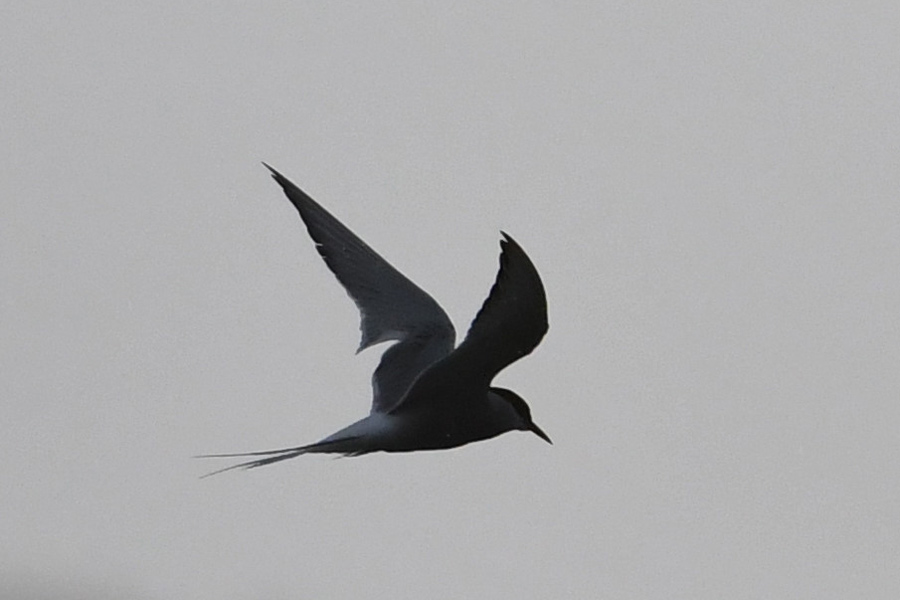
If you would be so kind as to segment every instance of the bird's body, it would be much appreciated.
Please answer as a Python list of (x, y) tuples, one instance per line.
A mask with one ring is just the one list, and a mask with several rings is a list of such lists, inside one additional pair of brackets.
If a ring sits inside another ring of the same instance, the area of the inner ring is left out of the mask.
[(505, 367), (533, 350), (547, 331), (546, 301), (542, 283), (534, 266), (517, 243), (504, 233), (500, 270), (490, 294), (472, 324), (464, 341), (455, 349), (455, 331), (447, 315), (432, 298), (394, 268), (314, 200), (272, 168), (266, 165), (300, 214), (323, 259), (357, 305), (361, 315), (362, 338), (359, 351), (383, 341), (397, 341), (385, 351), (373, 375), (373, 401), (370, 415), (315, 443), (297, 447), (251, 453), (210, 455), (205, 457), (259, 457), (210, 474), (238, 468), (254, 468), (308, 453), (336, 453), (353, 456), (379, 451), (394, 452), (447, 449), (490, 438), (512, 430), (530, 430), (550, 443), (550, 439), (532, 421), (527, 403), (512, 391), (489, 386), (494, 376)]

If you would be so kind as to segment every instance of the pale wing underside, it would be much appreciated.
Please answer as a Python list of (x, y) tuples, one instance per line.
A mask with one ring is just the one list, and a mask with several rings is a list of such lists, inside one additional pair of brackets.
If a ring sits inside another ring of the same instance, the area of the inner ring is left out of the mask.
[(316, 245), (317, 250), (359, 309), (361, 317), (361, 341), (357, 352), (383, 341), (394, 340), (398, 342), (386, 350), (372, 378), (373, 388), (372, 412), (386, 412), (403, 397), (410, 385), (422, 370), (451, 352), (455, 343), (455, 330), (443, 309), (425, 292), (393, 267), (326, 210), (290, 181), (269, 166), (265, 165), (298, 211)]

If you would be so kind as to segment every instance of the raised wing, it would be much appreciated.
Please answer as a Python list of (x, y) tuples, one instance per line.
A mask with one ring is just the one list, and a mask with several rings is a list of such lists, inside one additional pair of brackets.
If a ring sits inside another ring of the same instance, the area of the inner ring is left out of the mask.
[(455, 343), (455, 330), (447, 315), (434, 299), (393, 267), (332, 215), (294, 184), (270, 166), (263, 163), (297, 209), (319, 253), (359, 309), (361, 317), (361, 341), (357, 352), (383, 341), (398, 340), (384, 354), (372, 377), (373, 391), (372, 412), (385, 412), (400, 400), (418, 374), (432, 363), (450, 353)]
[(497, 277), (488, 297), (475, 318), (463, 342), (456, 350), (451, 360), (459, 360), (468, 372), (476, 374), (484, 385), (488, 385), (496, 374), (510, 364), (533, 351), (548, 330), (547, 307), (545, 292), (538, 272), (522, 248), (508, 234), (502, 233), (500, 267)]

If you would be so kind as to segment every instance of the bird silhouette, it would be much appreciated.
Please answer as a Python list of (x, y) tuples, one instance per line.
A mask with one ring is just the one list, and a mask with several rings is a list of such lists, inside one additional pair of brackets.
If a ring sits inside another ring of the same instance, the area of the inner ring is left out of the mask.
[(356, 305), (361, 317), (361, 341), (357, 352), (384, 341), (396, 342), (385, 350), (372, 377), (373, 398), (370, 415), (317, 442), (295, 447), (247, 453), (204, 455), (200, 458), (254, 458), (213, 472), (207, 476), (235, 469), (251, 469), (311, 453), (336, 453), (351, 457), (379, 451), (398, 452), (447, 449), (494, 437), (512, 430), (530, 431), (551, 444), (550, 438), (533, 422), (528, 404), (512, 390), (491, 386), (492, 379), (504, 368), (533, 351), (548, 330), (546, 297), (543, 284), (531, 260), (511, 236), (502, 232), (499, 272), (489, 294), (460, 345), (455, 347), (455, 330), (447, 315), (434, 299), (396, 269), (307, 194), (270, 166), (263, 163), (298, 211), (320, 255)]

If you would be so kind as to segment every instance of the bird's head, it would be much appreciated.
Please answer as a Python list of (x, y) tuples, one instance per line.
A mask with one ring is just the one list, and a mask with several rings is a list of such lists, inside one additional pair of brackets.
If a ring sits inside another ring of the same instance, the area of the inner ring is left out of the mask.
[(534, 422), (531, 416), (530, 409), (524, 399), (512, 391), (504, 388), (491, 387), (490, 392), (505, 404), (512, 410), (507, 413), (511, 415), (514, 422), (512, 429), (532, 432), (547, 442), (553, 444), (548, 435), (539, 427)]

